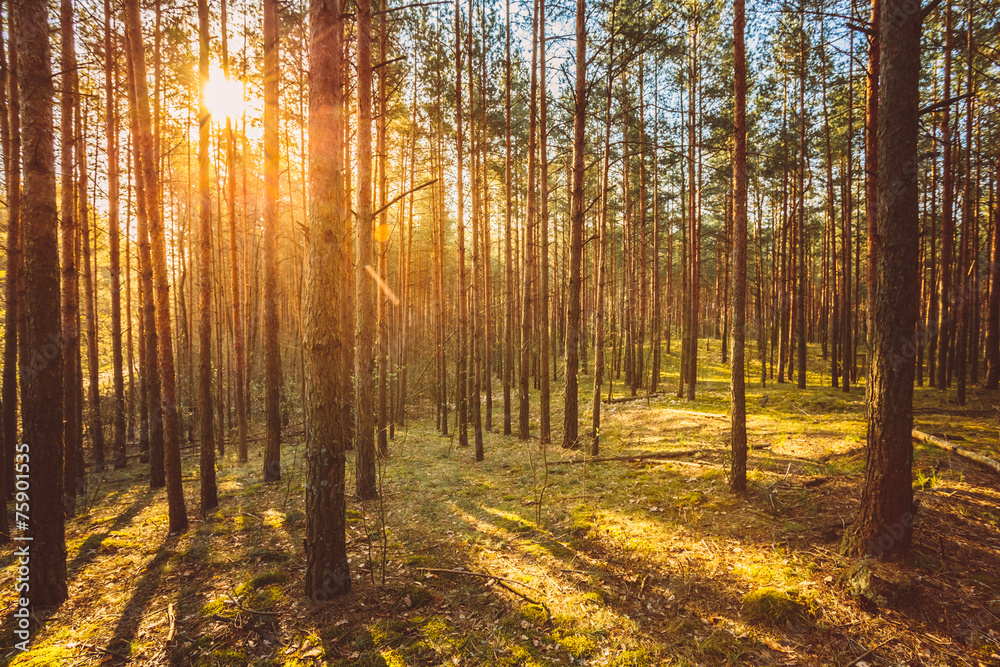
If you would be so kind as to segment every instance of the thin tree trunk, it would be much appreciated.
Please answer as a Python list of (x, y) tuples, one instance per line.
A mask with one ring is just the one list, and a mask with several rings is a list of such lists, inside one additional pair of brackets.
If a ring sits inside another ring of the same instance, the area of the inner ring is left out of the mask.
[(209, 14), (207, 0), (198, 0), (199, 36), (199, 106), (198, 110), (199, 136), (198, 164), (199, 168), (199, 378), (200, 456), (200, 506), (203, 513), (211, 511), (219, 505), (216, 486), (212, 386), (212, 361), (211, 320), (213, 263), (209, 141), (209, 135), (212, 118), (205, 99), (209, 76)]
[(372, 159), (371, 136), (372, 106), (371, 93), (372, 81), (371, 58), (371, 0), (358, 0), (358, 30), (357, 45), (358, 89), (357, 172), (357, 233), (356, 286), (357, 294), (356, 315), (358, 324), (355, 353), (356, 409), (357, 426), (356, 437), (356, 490), (359, 498), (370, 499), (377, 495), (375, 464), (375, 434), (374, 394), (376, 326), (374, 318), (376, 297), (374, 281), (365, 268), (370, 270), (374, 255), (372, 233), (372, 183), (371, 179)]
[[(539, 78), (540, 110), (539, 124), (540, 130), (540, 201), (541, 229), (540, 262), (541, 271), (540, 282), (540, 310), (541, 318), (539, 324), (540, 346), (540, 356), (543, 366), (540, 378), (540, 437), (543, 444), (551, 441), (550, 404), (550, 375), (547, 368), (548, 364), (550, 343), (549, 278), (549, 223), (548, 200), (548, 163), (547, 100), (548, 94), (546, 80), (546, 40), (545, 35), (546, 13), (545, 0), (538, 0), (539, 6), (538, 28), (539, 32)], [(567, 406), (572, 399), (575, 412), (577, 400), (575, 391), (571, 400), (567, 384)], [(572, 352), (578, 363), (578, 349)], [(575, 427), (574, 437), (567, 442), (575, 444)], [(579, 313), (577, 313), (577, 327), (579, 327)], [(579, 338), (578, 330), (575, 337)]]
[[(138, 0), (126, 0), (125, 5), (128, 25), (132, 35), (130, 42), (135, 70), (134, 79), (137, 111), (138, 147), (142, 156), (143, 190), (148, 221), (151, 252), (151, 263), (155, 284), (155, 328), (158, 333), (158, 360), (161, 373), (162, 405), (151, 404), (150, 409), (162, 414), (164, 437), (164, 457), (168, 499), (169, 529), (172, 534), (186, 532), (188, 524), (182, 491), (174, 359), (164, 234), (158, 197), (158, 182), (153, 155), (153, 145), (145, 62), (139, 13)], [(153, 328), (153, 322), (147, 322), (148, 327)]]
[[(67, 362), (64, 366), (62, 380), (64, 419), (63, 445), (65, 465), (63, 487), (65, 494), (63, 499), (66, 516), (75, 515), (76, 497), (81, 492), (77, 487), (78, 454), (81, 450), (82, 424), (77, 421), (77, 400), (81, 379), (77, 376), (75, 360), (79, 352), (79, 333), (78, 326), (79, 294), (78, 271), (76, 263), (76, 241), (78, 233), (75, 208), (74, 153), (76, 148), (73, 125), (76, 82), (76, 59), (75, 55), (72, 0), (62, 0), (60, 16), (61, 32), (61, 58), (60, 134), (61, 156), (60, 181), (60, 225), (62, 252), (61, 280), (62, 298), (61, 302), (62, 344)], [(25, 131), (31, 121), (26, 118)]]
[(532, 333), (533, 288), (532, 281), (534, 258), (533, 222), (535, 213), (535, 167), (536, 113), (538, 28), (539, 15), (538, 0), (534, 0), (533, 17), (531, 71), (529, 101), (528, 178), (527, 207), (525, 225), (524, 262), (522, 274), (523, 292), (522, 305), (519, 393), (519, 438), (523, 440), (530, 437), (530, 421), (529, 384), (532, 347), (531, 343)]
[(122, 343), (121, 310), (119, 203), (118, 109), (115, 93), (115, 81), (117, 74), (117, 61), (114, 53), (111, 4), (110, 0), (105, 0), (104, 6), (105, 20), (104, 30), (106, 123), (107, 127), (108, 211), (110, 267), (111, 313), (111, 336), (114, 382), (113, 415), (113, 453), (114, 469), (126, 468), (126, 423)]
[[(99, 369), (97, 330), (94, 296), (96, 292), (96, 271), (92, 270), (91, 259), (90, 224), (87, 200), (87, 184), (86, 144), (87, 124), (86, 109), (81, 109), (78, 103), (76, 112), (83, 120), (77, 122), (83, 126), (78, 138), (79, 146), (76, 157), (79, 180), (77, 203), (79, 211), (78, 225), (81, 232), (81, 246), (83, 250), (83, 272), (87, 334), (88, 380), (89, 425), (95, 468), (99, 472), (103, 472), (105, 461), (103, 424), (100, 408)], [(77, 464), (83, 464), (82, 452)]]
[(512, 434), (511, 399), (514, 359), (514, 332), (515, 334), (512, 240), (512, 181), (511, 110), (511, 27), (510, 0), (505, 0), (506, 14), (505, 69), (505, 174), (504, 178), (505, 198), (505, 221), (504, 316), (505, 320), (504, 337), (503, 381), (504, 387), (504, 418), (503, 435)]
[(735, 0), (733, 25), (734, 45), (734, 176), (733, 277), (732, 292), (733, 326), (731, 342), (731, 400), (732, 456), (730, 484), (733, 491), (742, 492), (746, 491), (746, 474), (747, 446), (744, 356), (746, 295), (747, 229), (747, 172), (746, 117), (746, 90), (745, 5), (744, 0)]
[(584, 166), (586, 107), (586, 57), (585, 0), (576, 0), (576, 72), (574, 104), (573, 171), (571, 211), (570, 260), (565, 359), (564, 428), (563, 447), (578, 448), (578, 372), (582, 301), (581, 280), (584, 216)]

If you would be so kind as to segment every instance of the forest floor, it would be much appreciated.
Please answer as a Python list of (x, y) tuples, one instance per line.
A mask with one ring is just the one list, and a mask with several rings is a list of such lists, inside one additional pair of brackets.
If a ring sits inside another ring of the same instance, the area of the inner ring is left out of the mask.
[[(30, 652), (11, 652), (15, 565), (9, 548), (0, 559), (0, 607), (5, 609), (0, 644), (10, 665), (521, 665), (902, 665), (917, 666), (1000, 665), (1000, 487), (995, 473), (936, 449), (917, 445), (915, 467), (918, 510), (909, 561), (889, 569), (900, 593), (880, 606), (849, 594), (846, 581), (852, 561), (839, 555), (840, 540), (859, 506), (864, 464), (863, 387), (846, 394), (821, 386), (820, 360), (805, 392), (788, 385), (749, 386), (750, 493), (744, 499), (727, 491), (728, 371), (718, 360), (717, 340), (701, 363), (697, 401), (676, 399), (676, 356), (667, 356), (669, 394), (604, 406), (602, 456), (615, 457), (696, 449), (700, 452), (678, 458), (580, 462), (584, 454), (487, 432), (483, 464), (424, 419), (397, 432), (382, 474), (382, 502), (347, 504), (353, 593), (319, 605), (304, 598), (302, 436), (285, 440), (281, 482), (261, 484), (261, 444), (256, 442), (249, 464), (239, 465), (230, 451), (219, 463), (220, 509), (208, 516), (197, 515), (197, 451), (185, 451), (184, 482), (192, 526), (184, 536), (167, 537), (166, 493), (149, 491), (144, 469), (130, 461), (129, 469), (92, 476), (78, 516), (67, 523), (70, 600), (34, 627)], [(952, 404), (953, 393), (917, 390), (917, 427), (993, 457), (998, 455), (996, 395), (973, 390), (964, 409)], [(561, 432), (561, 382), (553, 386), (555, 440)], [(494, 382), (493, 430), (503, 426), (500, 387)]]

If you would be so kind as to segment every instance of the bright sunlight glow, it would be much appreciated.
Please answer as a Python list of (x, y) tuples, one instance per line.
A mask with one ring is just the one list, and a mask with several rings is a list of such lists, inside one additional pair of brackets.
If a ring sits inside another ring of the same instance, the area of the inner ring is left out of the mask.
[(224, 75), (221, 67), (213, 63), (210, 68), (209, 79), (205, 89), (206, 104), (215, 122), (221, 122), (227, 117), (235, 119), (242, 115), (246, 106), (243, 96), (243, 88), (240, 82), (228, 79)]

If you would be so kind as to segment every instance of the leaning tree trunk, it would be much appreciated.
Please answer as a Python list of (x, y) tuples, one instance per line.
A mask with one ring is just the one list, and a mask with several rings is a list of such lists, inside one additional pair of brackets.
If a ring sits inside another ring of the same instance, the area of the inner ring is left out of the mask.
[(914, 368), (914, 333), (919, 311), (919, 229), (917, 152), (918, 148), (921, 12), (909, 12), (907, 0), (884, 0), (880, 35), (881, 67), (879, 72), (880, 106), (893, 109), (893, 114), (882, 114), (878, 126), (878, 214), (876, 231), (880, 243), (877, 257), (872, 339), (873, 358), (870, 366), (868, 398), (868, 431), (865, 484), (859, 514), (844, 543), (848, 553), (889, 558), (901, 558), (909, 549), (913, 524), (912, 463), (912, 411)]
[(26, 379), (26, 391), (23, 395), (24, 442), (30, 446), (29, 456), (17, 461), (31, 466), (27, 481), (29, 485), (30, 521), (27, 531), (31, 546), (28, 580), (32, 611), (60, 605), (67, 597), (63, 488), (63, 460), (62, 379), (64, 349), (54, 341), (60, 330), (58, 229), (52, 108), (54, 94), (50, 60), (47, 2), (43, 0), (21, 0), (15, 4), (16, 46), (20, 59), (19, 92), (23, 105), (23, 131), (24, 179), (22, 206), (25, 260), (26, 344), (33, 353)]
[(188, 526), (181, 481), (181, 475), (174, 354), (164, 233), (158, 196), (158, 177), (155, 168), (149, 99), (138, 0), (125, 0), (127, 24), (132, 36), (130, 43), (134, 68), (134, 81), (137, 106), (137, 144), (142, 157), (141, 162), (143, 189), (150, 241), (151, 263), (155, 293), (147, 297), (155, 302), (155, 322), (146, 321), (147, 328), (155, 326), (158, 336), (158, 358), (162, 391), (162, 405), (150, 405), (151, 420), (156, 415), (163, 415), (164, 453), (170, 533), (184, 533)]

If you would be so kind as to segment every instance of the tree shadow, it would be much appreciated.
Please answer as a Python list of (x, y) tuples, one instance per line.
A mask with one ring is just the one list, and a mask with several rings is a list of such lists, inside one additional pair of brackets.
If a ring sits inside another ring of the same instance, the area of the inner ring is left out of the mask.
[(108, 650), (118, 654), (114, 659), (119, 663), (128, 662), (128, 658), (121, 658), (130, 654), (132, 642), (135, 638), (143, 617), (159, 588), (165, 566), (172, 553), (172, 548), (177, 544), (178, 536), (172, 535), (167, 537), (144, 568), (144, 573), (137, 583), (131, 597), (122, 611), (107, 646)]
[(116, 516), (110, 524), (102, 532), (89, 535), (80, 546), (75, 557), (67, 565), (67, 578), (72, 578), (85, 566), (95, 560), (104, 541), (115, 531), (122, 529), (133, 521), (144, 508), (148, 506), (149, 501), (154, 494), (154, 490), (146, 489), (142, 494)]

